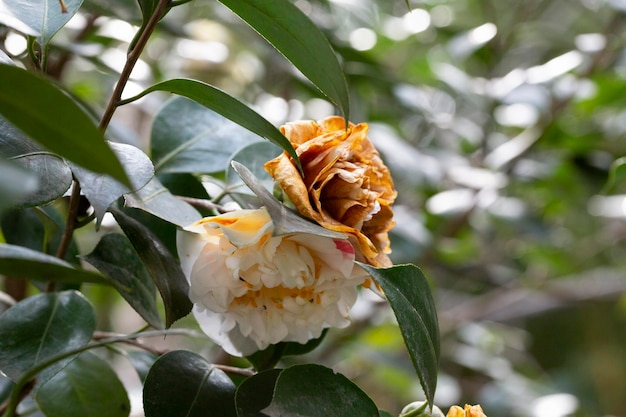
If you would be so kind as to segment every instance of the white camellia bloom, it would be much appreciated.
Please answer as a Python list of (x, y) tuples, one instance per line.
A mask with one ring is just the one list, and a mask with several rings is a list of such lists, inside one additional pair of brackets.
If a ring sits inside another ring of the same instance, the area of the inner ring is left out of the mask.
[(307, 234), (272, 235), (274, 227), (271, 219), (265, 208), (255, 210), (241, 210), (203, 219), (179, 231), (177, 238), (178, 251), (183, 271), (190, 284), (190, 298), (194, 305), (193, 314), (204, 332), (229, 353), (235, 355), (247, 355), (279, 342), (292, 341), (303, 343), (320, 336), (325, 327), (346, 327), (349, 323), (349, 312), (357, 297), (357, 287), (368, 277), (354, 265), (355, 251), (348, 241)]

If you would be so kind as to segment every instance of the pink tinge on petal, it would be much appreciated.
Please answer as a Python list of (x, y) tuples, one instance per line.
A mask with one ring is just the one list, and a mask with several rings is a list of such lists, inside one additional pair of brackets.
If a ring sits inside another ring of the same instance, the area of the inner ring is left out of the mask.
[(346, 240), (340, 240), (338, 239), (334, 241), (337, 249), (351, 257), (353, 257), (355, 253), (355, 251), (352, 245)]

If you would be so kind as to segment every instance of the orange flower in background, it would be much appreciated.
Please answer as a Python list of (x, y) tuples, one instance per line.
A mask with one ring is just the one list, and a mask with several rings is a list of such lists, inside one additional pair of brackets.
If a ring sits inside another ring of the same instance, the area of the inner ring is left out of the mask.
[(266, 163), (265, 168), (278, 183), (301, 214), (328, 229), (348, 234), (356, 250), (357, 260), (379, 267), (392, 266), (387, 255), (391, 252), (388, 231), (394, 226), (392, 205), (397, 195), (390, 173), (367, 136), (368, 128), (367, 123), (355, 124), (350, 123), (346, 129), (344, 118), (333, 116), (320, 121), (300, 121), (286, 124), (279, 129), (290, 140), (302, 164), (304, 177), (300, 175), (293, 160), (285, 153)]
[(488, 417), (484, 413), (480, 405), (476, 405), (472, 406), (466, 404), (463, 409), (458, 406), (452, 406), (449, 410), (446, 417)]

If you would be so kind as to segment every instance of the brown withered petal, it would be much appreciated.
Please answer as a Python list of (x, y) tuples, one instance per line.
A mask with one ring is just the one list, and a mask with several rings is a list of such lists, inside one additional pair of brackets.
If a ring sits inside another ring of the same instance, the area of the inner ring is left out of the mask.
[(376, 266), (391, 266), (388, 255), (391, 251), (387, 232), (394, 226), (392, 206), (397, 194), (389, 171), (384, 164), (378, 152), (367, 137), (368, 125), (364, 123), (358, 124), (349, 123), (347, 129), (343, 118), (334, 116), (320, 121), (302, 121), (289, 123), (281, 127), (281, 131), (290, 141), (294, 147), (303, 167), (304, 177), (300, 175), (291, 158), (285, 153), (266, 163), (265, 168), (278, 183), (302, 215), (329, 229), (349, 234), (360, 261)]

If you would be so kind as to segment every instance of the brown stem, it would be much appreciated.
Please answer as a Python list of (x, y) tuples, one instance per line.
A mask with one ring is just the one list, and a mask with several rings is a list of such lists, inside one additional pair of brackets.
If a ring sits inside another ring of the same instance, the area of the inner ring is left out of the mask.
[(129, 51), (126, 63), (121, 73), (118, 81), (100, 122), (99, 127), (101, 130), (105, 131), (118, 105), (125, 87), (128, 81), (134, 67), (149, 39), (171, 0), (160, 0), (150, 19), (146, 25), (144, 30), (131, 51)]
[[(117, 107), (120, 97), (133, 69), (147, 42), (170, 1), (171, 0), (159, 0), (157, 7), (144, 29), (134, 48), (130, 51), (124, 68), (99, 124), (99, 129), (105, 131)], [(76, 226), (76, 222), (80, 198), (80, 186), (79, 182), (75, 180), (73, 186), (69, 204), (66, 226), (56, 256), (62, 259), (64, 258), (70, 245), (74, 230)], [(55, 286), (53, 282), (48, 285), (48, 291), (53, 291)]]

